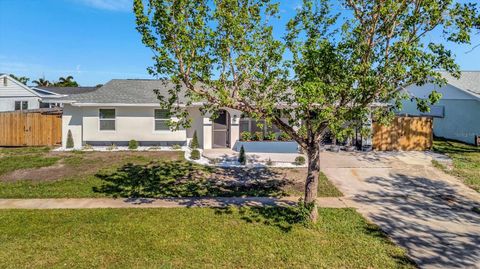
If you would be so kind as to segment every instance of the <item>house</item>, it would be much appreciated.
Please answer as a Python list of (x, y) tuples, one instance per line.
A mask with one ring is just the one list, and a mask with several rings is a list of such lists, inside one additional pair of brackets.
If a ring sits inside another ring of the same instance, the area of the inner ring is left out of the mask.
[[(169, 118), (166, 111), (160, 108), (155, 89), (168, 97), (168, 91), (176, 86), (172, 83), (167, 81), (142, 79), (114, 79), (98, 89), (84, 93), (64, 97), (57, 100), (64, 104), (63, 113), (63, 144), (65, 148), (68, 131), (72, 133), (75, 147), (79, 148), (87, 144), (94, 146), (103, 146), (115, 144), (119, 146), (126, 145), (133, 139), (139, 141), (140, 145), (147, 146), (151, 145), (156, 146), (186, 145), (196, 131), (200, 146), (204, 149), (221, 148), (230, 148), (235, 149), (238, 145), (241, 132), (279, 132), (278, 128), (265, 126), (259, 127), (254, 121), (243, 117), (240, 111), (229, 109), (221, 110), (215, 119), (211, 120), (209, 115), (203, 115), (200, 111), (201, 103), (192, 103), (187, 109), (191, 118), (191, 127), (177, 130), (171, 130), (167, 123), (176, 118)], [(283, 142), (284, 148), (274, 148), (277, 152), (288, 151), (297, 151), (296, 143), (292, 142), (292, 146)], [(180, 100), (181, 105), (185, 105), (187, 100)]]
[(41, 108), (41, 101), (44, 96), (40, 93), (25, 85), (6, 74), (0, 74), (0, 112), (11, 111), (15, 111)]
[[(97, 89), (94, 87), (30, 87), (20, 82), (6, 74), (0, 74), (0, 112), (31, 110), (44, 108), (61, 107), (62, 105), (57, 99), (68, 96), (66, 95), (72, 96), (76, 94), (89, 92)], [(49, 102), (44, 101), (48, 98)]]
[(421, 86), (411, 86), (406, 89), (411, 96), (422, 98), (427, 98), (430, 93), (435, 90), (442, 94), (441, 100), (436, 104), (430, 107), (430, 113), (422, 113), (416, 109), (416, 102), (404, 101), (403, 108), (400, 112), (401, 114), (418, 115), (428, 115), (434, 117), (433, 130), (435, 136), (456, 140), (471, 144), (475, 144), (476, 136), (480, 136), (480, 71), (466, 71), (461, 73), (461, 77), (458, 79), (453, 77), (446, 72), (442, 72), (442, 76), (447, 80), (447, 84), (441, 87), (433, 84), (428, 84)]

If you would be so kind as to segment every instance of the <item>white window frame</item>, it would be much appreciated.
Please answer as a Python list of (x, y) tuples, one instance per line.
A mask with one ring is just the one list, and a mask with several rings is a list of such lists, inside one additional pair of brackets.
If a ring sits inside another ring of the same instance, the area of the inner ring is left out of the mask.
[[(18, 111), (28, 110), (29, 104), (28, 100), (17, 100), (15, 101), (14, 102), (14, 111)], [(18, 110), (16, 108), (16, 103), (19, 102), (20, 104), (20, 109)], [(23, 105), (26, 104), (26, 109), (23, 108)]]
[[(98, 126), (98, 130), (101, 132), (116, 132), (116, 125), (117, 127), (116, 120), (116, 114), (117, 116), (116, 109), (114, 108), (99, 108), (98, 113), (98, 119), (99, 117)], [(112, 119), (103, 119), (102, 120), (100, 111), (102, 110), (114, 110), (114, 118)], [(101, 127), (101, 122), (103, 121), (114, 121), (114, 130), (102, 130)]]
[(161, 109), (154, 109), (153, 112), (153, 120), (154, 118), (153, 124), (153, 128), (154, 132), (171, 132), (171, 130), (169, 126), (167, 128), (169, 129), (162, 130), (164, 129), (158, 130), (156, 129), (156, 125), (157, 121), (163, 122), (167, 122), (171, 120), (171, 118), (156, 118), (156, 111), (160, 110), (161, 111), (167, 111), (169, 110)]

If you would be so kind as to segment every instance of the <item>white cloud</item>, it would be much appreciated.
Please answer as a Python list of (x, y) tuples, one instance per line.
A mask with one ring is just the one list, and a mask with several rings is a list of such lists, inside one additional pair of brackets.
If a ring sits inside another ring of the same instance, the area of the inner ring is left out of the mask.
[(113, 11), (128, 11), (132, 10), (133, 2), (133, 0), (76, 0), (76, 1), (85, 5), (87, 5), (94, 8)]

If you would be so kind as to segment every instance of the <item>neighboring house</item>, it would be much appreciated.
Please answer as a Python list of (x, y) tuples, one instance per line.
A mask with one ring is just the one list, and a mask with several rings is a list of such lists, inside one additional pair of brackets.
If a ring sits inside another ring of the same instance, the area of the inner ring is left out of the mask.
[[(62, 98), (58, 100), (64, 104), (63, 115), (63, 146), (66, 145), (68, 130), (72, 133), (75, 147), (79, 148), (86, 144), (95, 146), (116, 144), (117, 145), (127, 145), (129, 141), (133, 139), (139, 141), (140, 145), (155, 145), (160, 146), (185, 145), (196, 130), (201, 149), (220, 148), (235, 148), (242, 131), (258, 132), (278, 132), (279, 130), (273, 127), (269, 128), (265, 126), (261, 129), (252, 120), (241, 118), (242, 112), (230, 109), (221, 110), (217, 118), (212, 121), (208, 115), (202, 115), (199, 109), (203, 103), (194, 103), (187, 108), (191, 119), (191, 127), (172, 131), (167, 124), (170, 120), (176, 120), (167, 116), (167, 111), (161, 109), (154, 89), (168, 96), (168, 91), (176, 86), (168, 81), (154, 80), (128, 80), (112, 80), (95, 91)], [(185, 105), (187, 100), (180, 100), (181, 105)], [(298, 150), (293, 142), (293, 151)], [(286, 149), (276, 149), (281, 151)]]
[[(0, 74), (0, 112), (31, 110), (42, 108), (62, 107), (62, 103), (57, 101), (57, 99), (82, 93), (90, 92), (96, 90), (96, 87), (30, 87), (25, 85), (6, 74)], [(45, 101), (47, 98), (49, 101)]]
[(31, 88), (25, 85), (6, 74), (0, 74), (0, 112), (11, 111), (25, 110), (32, 109), (36, 109), (40, 108), (40, 104), (42, 99), (42, 95)]
[(475, 137), (480, 135), (480, 71), (461, 72), (461, 78), (457, 79), (445, 72), (441, 73), (448, 81), (447, 85), (440, 87), (437, 85), (429, 84), (422, 86), (411, 86), (406, 89), (411, 96), (426, 98), (434, 89), (442, 94), (441, 100), (436, 104), (432, 106), (430, 113), (421, 113), (416, 108), (416, 103), (408, 101), (403, 102), (403, 108), (400, 112), (401, 114), (418, 115), (429, 115), (434, 117), (434, 122), (433, 126), (435, 136), (456, 140), (471, 144), (475, 144)]

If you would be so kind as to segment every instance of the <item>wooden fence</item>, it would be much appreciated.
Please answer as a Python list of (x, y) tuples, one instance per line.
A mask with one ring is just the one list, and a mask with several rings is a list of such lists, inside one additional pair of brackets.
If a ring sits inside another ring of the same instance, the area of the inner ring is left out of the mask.
[(34, 112), (10, 112), (0, 113), (0, 146), (52, 146), (61, 144), (62, 138), (62, 123), (61, 114), (53, 112), (48, 112), (36, 111)]
[(383, 151), (401, 150), (404, 151), (422, 151), (431, 149), (433, 142), (433, 119), (430, 117), (414, 117), (398, 116), (388, 125), (382, 125), (375, 123), (373, 125), (373, 149)]

